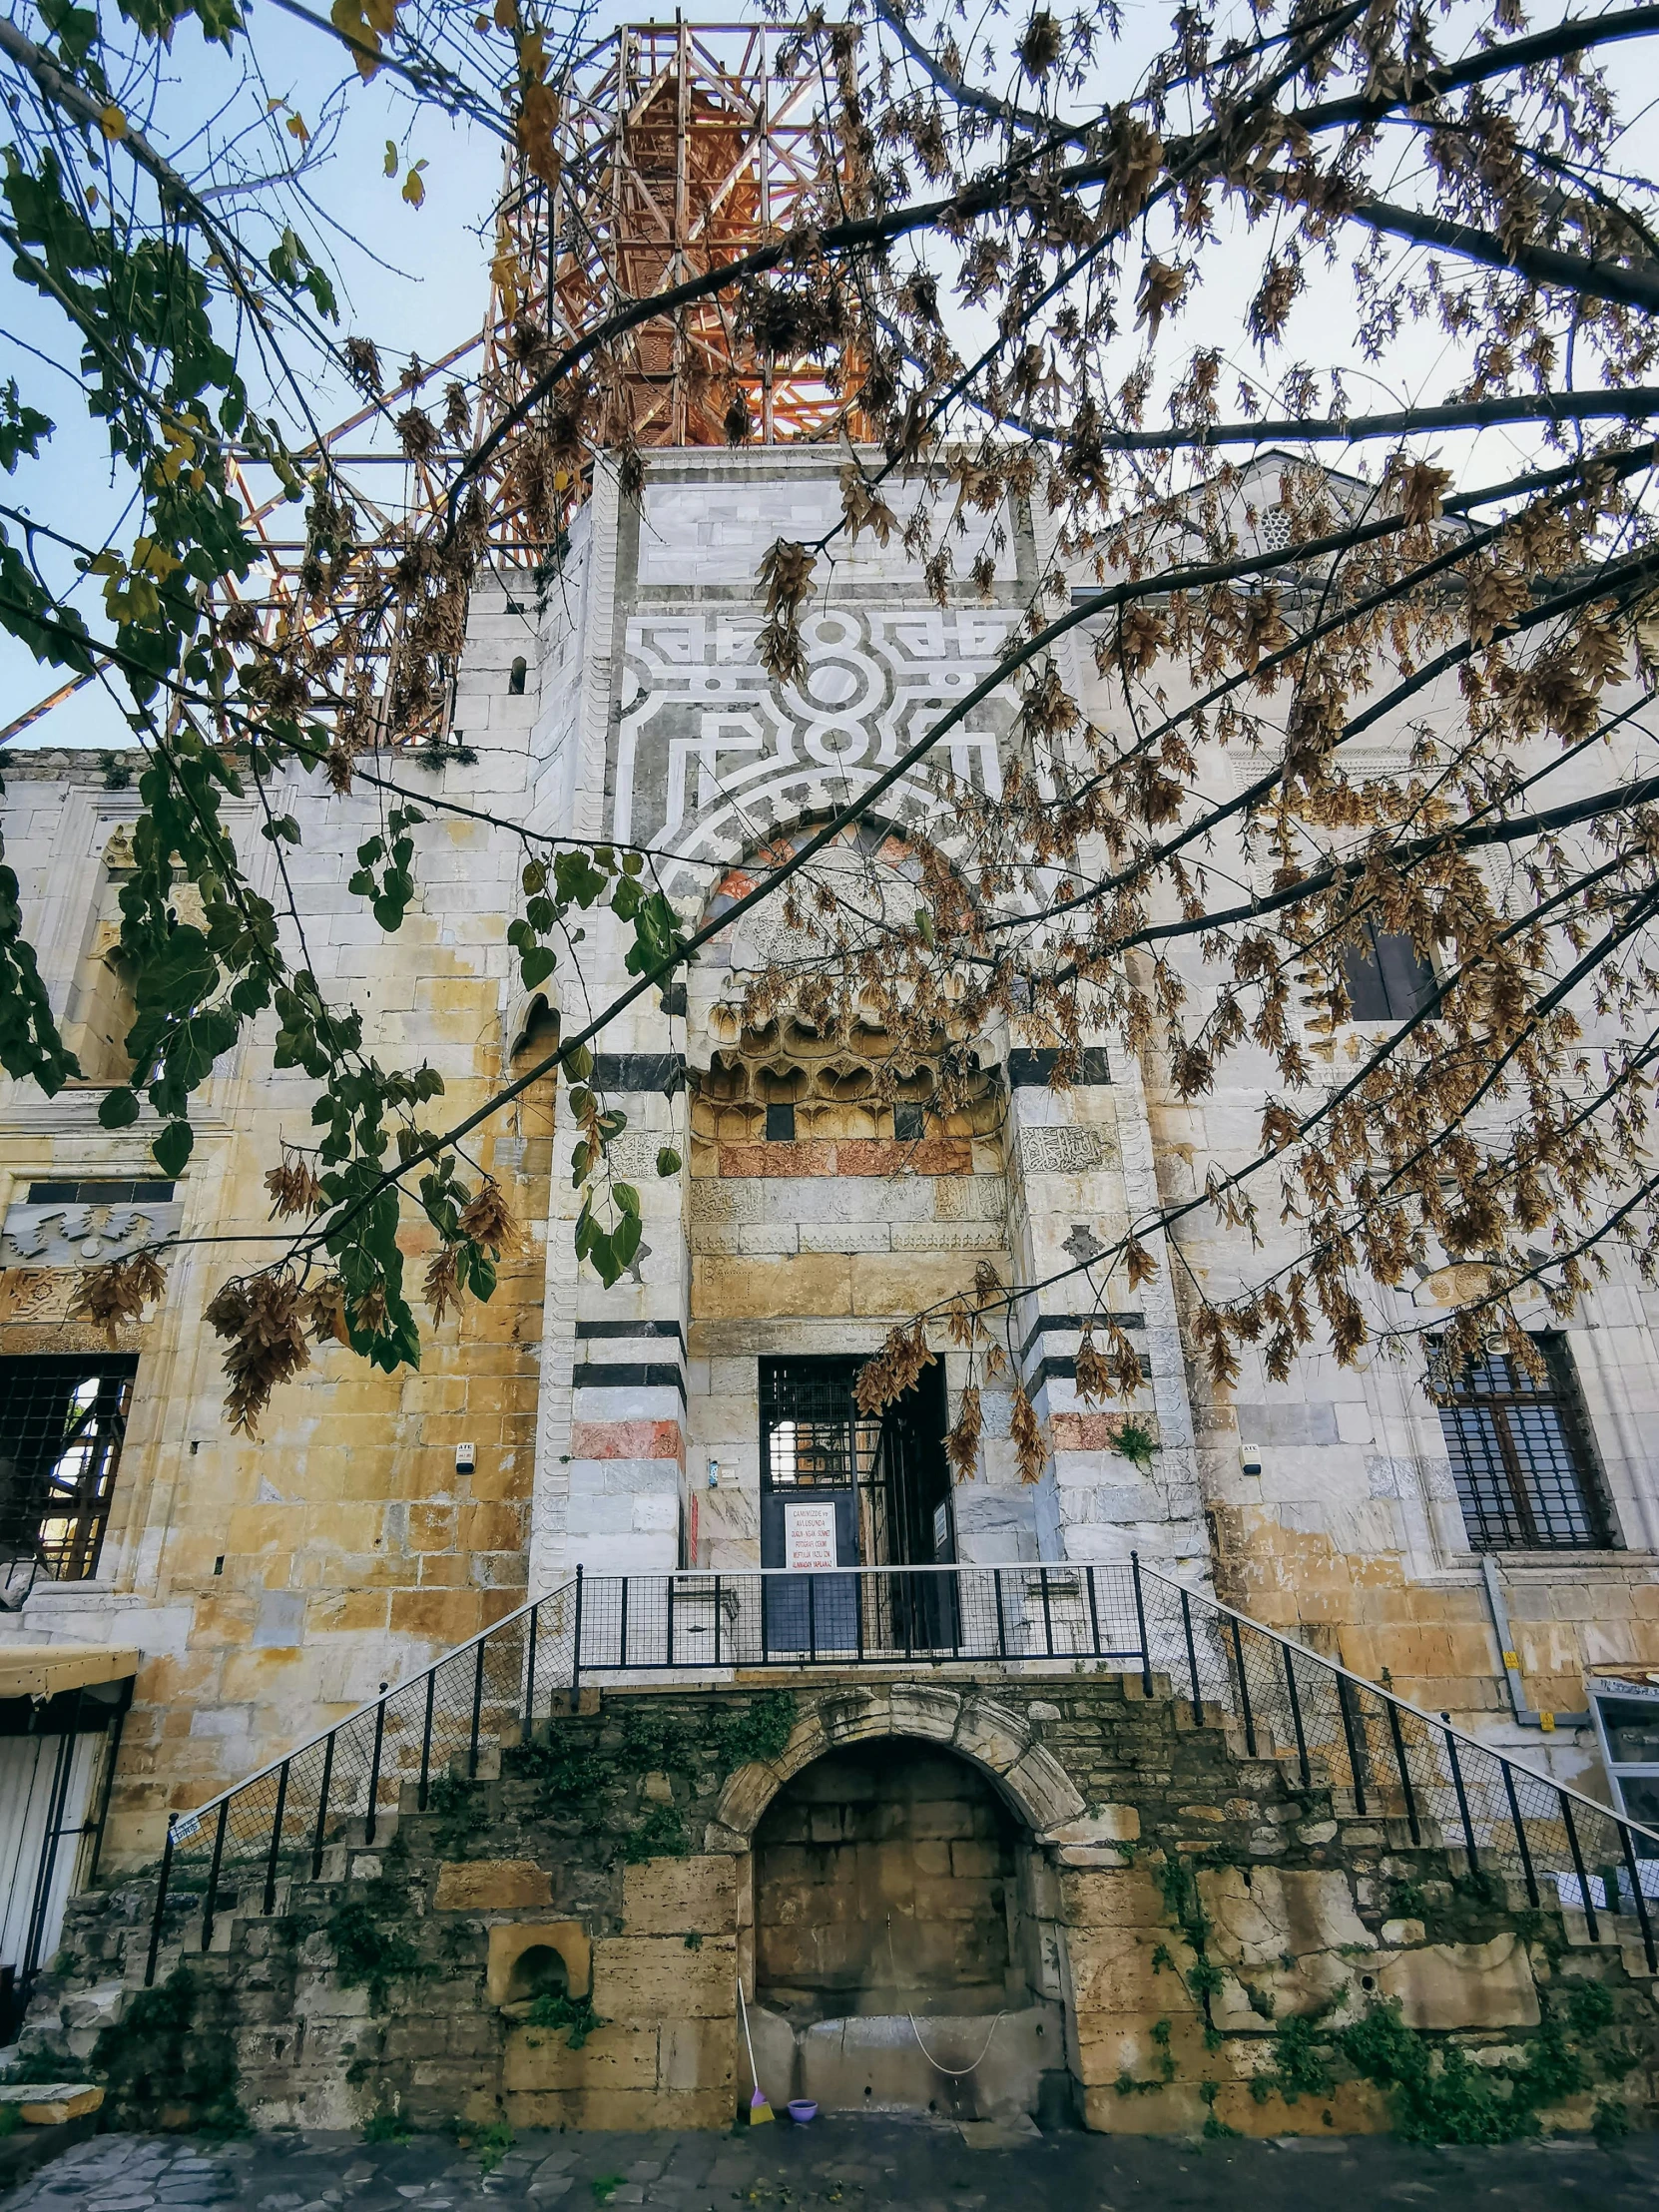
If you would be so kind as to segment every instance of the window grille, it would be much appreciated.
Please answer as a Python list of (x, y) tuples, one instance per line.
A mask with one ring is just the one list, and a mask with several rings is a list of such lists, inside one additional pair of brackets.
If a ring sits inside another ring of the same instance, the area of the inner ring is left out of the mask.
[(1285, 551), (1291, 544), (1291, 519), (1283, 506), (1277, 504), (1264, 510), (1259, 518), (1258, 533), (1262, 544), (1272, 551)]
[(1379, 930), (1369, 918), (1362, 923), (1363, 942), (1346, 947), (1343, 953), (1344, 977), (1352, 1004), (1352, 1018), (1361, 1021), (1402, 1021), (1410, 1018), (1431, 996), (1436, 986), (1433, 968), (1419, 955), (1407, 934)]
[(1501, 1354), (1479, 1361), (1455, 1378), (1441, 1374), (1435, 1380), (1441, 1422), (1469, 1540), (1475, 1550), (1605, 1547), (1612, 1536), (1593, 1451), (1564, 1341), (1554, 1336), (1534, 1339), (1545, 1361), (1545, 1376), (1537, 1382)]
[(129, 1354), (0, 1359), (0, 1557), (13, 1566), (26, 1563), (53, 1580), (85, 1580), (96, 1573), (127, 1422), (137, 1359)]
[(767, 1490), (797, 1492), (809, 1489), (847, 1489), (868, 1476), (880, 1436), (880, 1421), (857, 1413), (852, 1393), (853, 1381), (863, 1360), (844, 1361), (763, 1361), (761, 1377), (763, 1483)]
[(176, 1186), (172, 1181), (147, 1180), (34, 1181), (28, 1187), (28, 1202), (32, 1204), (98, 1204), (169, 1203), (175, 1198)]
[(796, 1138), (796, 1109), (794, 1103), (773, 1103), (766, 1106), (765, 1132), (766, 1140), (773, 1142), (793, 1142)]

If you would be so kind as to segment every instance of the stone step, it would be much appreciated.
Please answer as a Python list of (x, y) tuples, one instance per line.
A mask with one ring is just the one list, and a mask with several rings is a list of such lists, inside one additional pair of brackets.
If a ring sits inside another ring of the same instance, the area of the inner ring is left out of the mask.
[(106, 2094), (102, 2086), (86, 2082), (60, 2082), (56, 2083), (0, 2083), (0, 2106), (18, 2106), (24, 2124), (44, 2126), (60, 2125), (101, 2109)]

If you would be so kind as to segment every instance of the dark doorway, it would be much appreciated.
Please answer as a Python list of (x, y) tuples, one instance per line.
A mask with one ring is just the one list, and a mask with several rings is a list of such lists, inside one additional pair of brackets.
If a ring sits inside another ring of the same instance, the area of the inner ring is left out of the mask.
[(954, 1561), (954, 1530), (945, 1450), (946, 1400), (942, 1364), (933, 1363), (899, 1401), (877, 1419), (859, 1412), (853, 1391), (862, 1357), (764, 1359), (760, 1365), (762, 1567), (794, 1570), (801, 1580), (766, 1584), (766, 1647), (818, 1656), (861, 1656), (870, 1651), (950, 1648), (956, 1642), (953, 1577), (936, 1574), (857, 1578), (834, 1569), (944, 1565)]
[(954, 1533), (948, 1467), (943, 1441), (947, 1423), (943, 1366), (937, 1362), (923, 1370), (916, 1382), (882, 1419), (876, 1455), (866, 1490), (869, 1556), (875, 1563), (928, 1565), (950, 1563), (954, 1558)]

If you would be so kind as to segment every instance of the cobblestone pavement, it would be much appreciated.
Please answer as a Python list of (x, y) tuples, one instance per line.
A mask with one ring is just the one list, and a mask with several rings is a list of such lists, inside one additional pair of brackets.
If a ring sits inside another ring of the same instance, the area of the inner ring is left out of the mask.
[(1659, 2136), (1640, 2136), (1609, 2152), (1582, 2141), (1430, 2152), (1376, 2138), (1198, 2145), (1063, 2133), (969, 2145), (953, 2126), (850, 2118), (740, 2134), (524, 2134), (490, 2175), (446, 2138), (372, 2145), (342, 2134), (284, 2134), (222, 2146), (178, 2138), (107, 2135), (78, 2143), (0, 2201), (0, 2212), (596, 2212), (605, 2205), (674, 2207), (676, 2212), (819, 2212), (835, 2205), (852, 2212), (1371, 2212), (1480, 2206), (1503, 2212), (1555, 2212), (1575, 2204), (1594, 2212), (1651, 2212), (1659, 2192)]

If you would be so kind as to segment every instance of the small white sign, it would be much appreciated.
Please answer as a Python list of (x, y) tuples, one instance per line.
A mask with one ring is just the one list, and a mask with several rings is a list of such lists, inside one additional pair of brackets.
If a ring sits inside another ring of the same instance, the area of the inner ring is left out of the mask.
[(790, 1571), (818, 1571), (833, 1569), (837, 1564), (834, 1505), (828, 1503), (792, 1502), (785, 1503), (785, 1564)]

